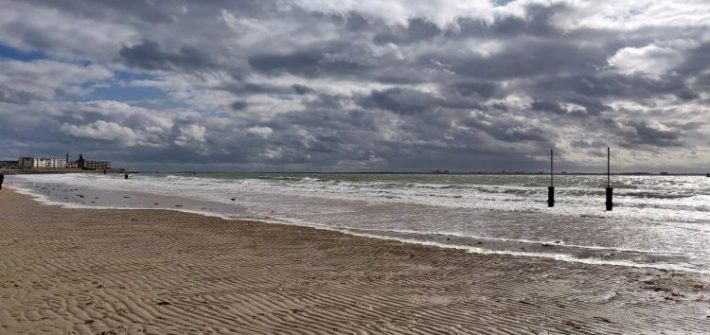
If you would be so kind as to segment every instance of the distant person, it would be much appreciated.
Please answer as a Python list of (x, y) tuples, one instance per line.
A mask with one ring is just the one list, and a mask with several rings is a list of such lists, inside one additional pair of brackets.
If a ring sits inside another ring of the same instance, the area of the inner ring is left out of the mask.
[(2, 185), (4, 180), (4, 174), (0, 172), (0, 190), (2, 189)]
[(125, 172), (124, 177), (126, 180), (129, 179), (128, 173), (126, 173)]

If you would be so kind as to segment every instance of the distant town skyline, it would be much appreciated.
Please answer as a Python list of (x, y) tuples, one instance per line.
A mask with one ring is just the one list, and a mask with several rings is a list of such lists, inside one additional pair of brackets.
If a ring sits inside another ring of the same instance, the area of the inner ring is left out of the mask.
[(59, 158), (51, 156), (30, 156), (24, 155), (12, 160), (0, 160), (0, 168), (4, 168), (15, 171), (22, 170), (43, 170), (64, 171), (68, 169), (78, 170), (76, 172), (87, 170), (112, 170), (111, 161), (90, 160), (86, 159), (83, 154), (79, 154), (78, 159), (74, 160), (70, 159), (70, 155), (66, 154), (63, 158)]
[(547, 170), (549, 149), (556, 149), (556, 170), (591, 172), (606, 170), (606, 147), (611, 145), (613, 172), (709, 172), (710, 163), (710, 1), (515, 0), (403, 0), (381, 1), (250, 0), (197, 2), (181, 1), (0, 0), (0, 161), (22, 156), (63, 157), (67, 151), (107, 160), (132, 170), (197, 171), (516, 171), (534, 172)]

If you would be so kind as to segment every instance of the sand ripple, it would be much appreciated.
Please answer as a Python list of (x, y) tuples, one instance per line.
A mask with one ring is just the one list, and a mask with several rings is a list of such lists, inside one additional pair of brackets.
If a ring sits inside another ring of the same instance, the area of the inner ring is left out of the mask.
[(655, 270), (589, 265), (495, 255), (473, 255), (462, 252), (357, 237), (306, 228), (247, 222), (233, 222), (168, 211), (72, 210), (41, 206), (22, 196), (2, 190), (0, 206), (0, 334), (381, 334), (569, 334), (702, 333), (710, 329), (710, 281), (696, 275)]

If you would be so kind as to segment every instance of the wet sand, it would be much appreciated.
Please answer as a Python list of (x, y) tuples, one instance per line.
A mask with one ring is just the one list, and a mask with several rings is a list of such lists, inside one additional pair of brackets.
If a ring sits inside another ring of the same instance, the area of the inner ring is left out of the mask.
[(182, 334), (186, 333), (237, 334), (633, 334), (710, 333), (710, 278), (697, 274), (651, 269), (581, 264), (538, 258), (472, 254), (464, 252), (353, 236), (309, 228), (253, 222), (230, 221), (165, 210), (101, 210), (67, 209), (40, 205), (29, 198), (4, 189), (0, 193), (0, 334)]

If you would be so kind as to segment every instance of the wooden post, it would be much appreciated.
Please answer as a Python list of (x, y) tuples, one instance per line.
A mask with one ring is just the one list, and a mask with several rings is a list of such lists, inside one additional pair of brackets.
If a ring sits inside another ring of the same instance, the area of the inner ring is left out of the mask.
[(610, 149), (608, 146), (607, 150), (608, 156), (607, 173), (607, 177), (606, 198), (606, 210), (609, 211), (613, 210), (613, 189), (610, 184)]
[(554, 207), (554, 201), (555, 203), (554, 194), (554, 180), (553, 175), (554, 177), (553, 170), (553, 151), (551, 148), (550, 174), (550, 185), (548, 188), (548, 207)]

